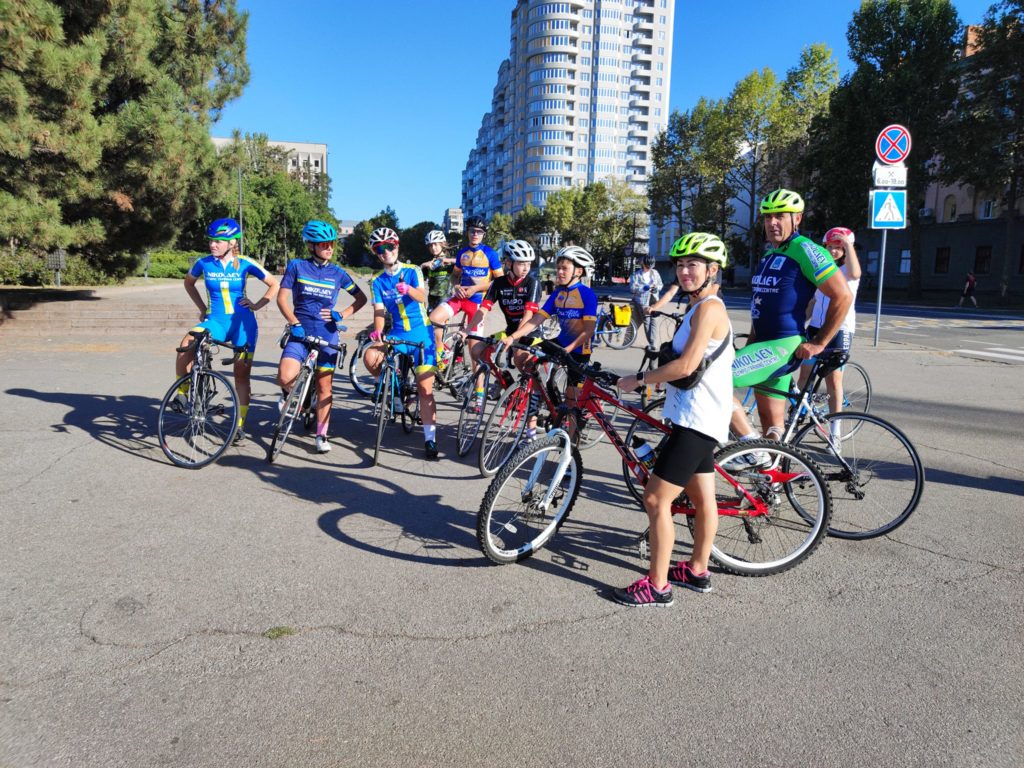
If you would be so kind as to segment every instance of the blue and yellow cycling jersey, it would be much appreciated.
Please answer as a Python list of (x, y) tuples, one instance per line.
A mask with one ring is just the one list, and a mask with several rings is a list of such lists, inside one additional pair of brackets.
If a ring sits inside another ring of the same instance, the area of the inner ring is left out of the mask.
[[(502, 270), (500, 259), (496, 252), (487, 245), (482, 244), (476, 248), (469, 246), (462, 248), (456, 255), (456, 268), (461, 269), (460, 286), (474, 286), (487, 285), (496, 274)], [(468, 298), (480, 305), (484, 292), (478, 292)]]
[(424, 304), (416, 301), (407, 294), (403, 296), (397, 292), (397, 286), (401, 281), (416, 289), (425, 285), (420, 268), (414, 265), (398, 264), (399, 269), (393, 274), (383, 272), (374, 277), (371, 282), (372, 303), (375, 309), (383, 307), (392, 316), (395, 335), (407, 338), (401, 331), (409, 332), (421, 328), (426, 328), (428, 324), (426, 308)]
[(807, 307), (817, 288), (837, 272), (837, 267), (828, 251), (804, 236), (795, 235), (786, 242), (766, 253), (751, 278), (753, 294), (751, 309), (752, 326), (757, 342), (804, 334)]
[[(545, 318), (553, 316), (557, 317), (560, 327), (557, 343), (565, 348), (582, 333), (587, 320), (596, 321), (597, 309), (597, 296), (591, 289), (580, 282), (567, 286), (558, 286), (538, 312)], [(581, 346), (573, 350), (587, 355), (591, 352), (590, 338)]]
[(338, 331), (335, 322), (326, 322), (322, 319), (321, 310), (334, 308), (342, 291), (354, 297), (361, 291), (346, 271), (338, 265), (330, 262), (320, 266), (310, 259), (297, 259), (289, 262), (281, 283), (281, 288), (292, 290), (293, 312), (307, 333), (323, 336)]
[(189, 275), (194, 278), (203, 278), (208, 295), (208, 316), (222, 316), (231, 315), (240, 310), (251, 311), (244, 307), (238, 307), (236, 303), (245, 296), (245, 279), (250, 275), (262, 281), (266, 279), (267, 273), (257, 264), (243, 257), (239, 257), (237, 270), (234, 265), (234, 259), (230, 256), (224, 263), (211, 254), (197, 260), (190, 270)]

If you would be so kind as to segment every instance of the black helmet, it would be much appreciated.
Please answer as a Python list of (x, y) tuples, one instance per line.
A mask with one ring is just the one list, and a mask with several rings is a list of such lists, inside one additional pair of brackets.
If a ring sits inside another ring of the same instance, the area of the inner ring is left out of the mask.
[(486, 221), (481, 216), (471, 216), (466, 220), (465, 225), (466, 229), (474, 228), (478, 228), (483, 230), (487, 229)]

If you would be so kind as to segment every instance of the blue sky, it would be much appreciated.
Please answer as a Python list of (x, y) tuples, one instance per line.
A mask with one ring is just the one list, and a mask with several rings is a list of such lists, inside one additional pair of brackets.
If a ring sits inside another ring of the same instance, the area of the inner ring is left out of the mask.
[[(510, 14), (515, 0), (357, 0), (239, 0), (240, 7), (249, 12), (248, 59), (253, 74), (243, 96), (228, 105), (212, 134), (226, 137), (234, 130), (266, 133), (273, 139), (327, 143), (333, 188), (331, 203), (338, 218), (362, 220), (391, 205), (404, 228), (425, 220), (440, 221), (446, 208), (460, 205), (461, 173), (475, 141), (481, 118), (488, 109), (500, 62), (508, 55)], [(843, 73), (852, 68), (847, 57), (846, 28), (861, 0), (780, 0), (774, 3), (752, 0), (677, 0), (670, 102), (671, 109), (687, 110), (701, 97), (724, 98), (749, 72), (769, 66), (780, 76), (797, 64), (801, 49), (817, 41), (830, 45)], [(953, 0), (963, 23), (979, 23), (991, 0)]]

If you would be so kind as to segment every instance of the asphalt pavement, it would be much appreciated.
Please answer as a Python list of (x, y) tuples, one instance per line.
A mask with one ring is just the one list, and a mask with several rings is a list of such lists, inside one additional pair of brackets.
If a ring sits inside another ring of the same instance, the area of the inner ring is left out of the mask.
[[(828, 540), (807, 561), (780, 575), (757, 579), (713, 572), (714, 591), (704, 596), (677, 589), (675, 606), (663, 610), (622, 608), (609, 599), (609, 587), (628, 585), (645, 569), (634, 546), (646, 518), (627, 497), (617, 456), (606, 441), (583, 454), (584, 488), (569, 520), (548, 547), (523, 564), (498, 567), (483, 558), (476, 543), (475, 516), (487, 486), (471, 460), (454, 459), (454, 403), (439, 396), (443, 462), (423, 461), (421, 433), (388, 432), (380, 466), (372, 468), (370, 409), (343, 380), (336, 383), (332, 453), (317, 455), (308, 436), (289, 443), (273, 466), (264, 457), (274, 410), (276, 347), (265, 337), (257, 354), (248, 441), (199, 472), (179, 469), (166, 461), (154, 437), (158, 403), (173, 377), (173, 335), (76, 339), (0, 338), (0, 499), (0, 766), (618, 766), (685, 764), (763, 766), (1019, 766), (1024, 763), (1024, 665), (1021, 661), (1024, 481), (1024, 396), (1018, 366), (885, 338), (876, 349), (859, 336), (855, 356), (871, 371), (875, 413), (898, 423), (917, 445), (929, 479), (921, 506), (904, 528), (867, 543)], [(629, 370), (639, 348), (596, 355), (612, 369)]]

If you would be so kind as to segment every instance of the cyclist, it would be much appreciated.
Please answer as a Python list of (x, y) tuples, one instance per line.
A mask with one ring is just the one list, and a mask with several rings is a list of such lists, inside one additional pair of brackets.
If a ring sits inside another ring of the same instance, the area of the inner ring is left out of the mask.
[[(279, 289), (278, 281), (257, 263), (239, 255), (241, 228), (235, 219), (221, 218), (213, 221), (207, 228), (210, 254), (196, 261), (184, 279), (185, 290), (200, 312), (201, 322), (190, 330), (196, 331), (209, 330), (213, 340), (245, 347), (245, 351), (237, 356), (234, 363), (234, 380), (239, 402), (239, 418), (234, 440), (237, 444), (245, 439), (244, 425), (251, 397), (250, 377), (254, 352), (258, 337), (258, 326), (254, 312), (262, 308), (275, 298)], [(179, 346), (192, 348), (176, 355), (176, 376), (185, 376), (193, 363), (195, 354), (191, 336), (186, 335)], [(246, 280), (250, 275), (267, 285), (267, 290), (258, 301), (252, 302), (246, 296)], [(172, 407), (185, 410), (188, 383), (182, 385)], [(201, 276), (208, 294), (205, 302), (195, 284)]]
[(428, 306), (432, 310), (448, 297), (450, 287), (450, 278), (455, 262), (455, 258), (447, 256), (445, 252), (448, 248), (446, 235), (442, 230), (437, 229), (429, 231), (424, 240), (431, 258), (421, 264), (421, 269), (428, 273)]
[[(846, 228), (834, 227), (827, 231), (823, 239), (824, 245), (845, 277), (853, 298), (839, 330), (827, 345), (826, 349), (839, 349), (847, 352), (851, 351), (856, 321), (855, 301), (862, 270), (856, 253), (854, 232)], [(843, 395), (843, 370), (840, 368), (828, 374), (825, 379), (829, 400), (829, 411), (834, 412), (842, 411)], [(814, 338), (824, 322), (830, 300), (819, 289), (814, 296), (814, 302), (807, 330), (808, 337)], [(802, 387), (810, 371), (813, 360), (803, 362), (800, 372), (799, 382)], [(839, 427), (839, 423), (834, 423), (833, 428)]]
[[(797, 192), (778, 188), (767, 194), (760, 203), (767, 248), (752, 277), (751, 329), (747, 345), (737, 356), (734, 368), (734, 385), (743, 386), (759, 383), (776, 390), (789, 391), (792, 382), (793, 356), (799, 361), (819, 355), (840, 327), (852, 302), (852, 296), (844, 278), (828, 251), (798, 233), (805, 203)], [(777, 439), (784, 433), (785, 397), (755, 390), (759, 417), (767, 437)], [(817, 288), (830, 300), (821, 328), (812, 339), (803, 336), (807, 307)], [(734, 407), (732, 430), (743, 439), (753, 439), (759, 436), (747, 420), (738, 401)]]
[[(466, 220), (467, 245), (457, 252), (455, 266), (451, 278), (454, 288), (452, 297), (446, 302), (440, 304), (430, 313), (430, 321), (433, 325), (435, 345), (441, 357), (439, 363), (442, 368), (447, 365), (442, 342), (444, 326), (461, 311), (468, 320), (475, 315), (491, 280), (504, 274), (499, 258), (495, 251), (482, 242), (486, 231), (486, 224), (483, 218), (474, 215)], [(478, 329), (470, 325), (469, 332), (476, 333)]]
[[(650, 567), (647, 575), (626, 588), (613, 590), (614, 599), (628, 606), (669, 606), (673, 601), (670, 582), (702, 593), (712, 590), (707, 568), (718, 523), (713, 454), (718, 443), (727, 441), (732, 401), (732, 331), (725, 305), (718, 296), (717, 279), (728, 260), (725, 245), (716, 235), (694, 232), (677, 240), (670, 251), (681, 290), (689, 295), (688, 311), (673, 339), (672, 348), (678, 358), (646, 374), (623, 376), (617, 384), (624, 392), (646, 383), (665, 383), (667, 391), (662, 415), (673, 424), (671, 434), (658, 456), (644, 491), (644, 505), (650, 520)], [(690, 558), (669, 568), (675, 539), (671, 508), (673, 502), (684, 490), (696, 510), (694, 544)], [(708, 362), (699, 382), (688, 390), (673, 385), (673, 381), (693, 373)]]
[[(374, 311), (372, 341), (380, 342), (384, 334), (385, 315), (390, 315), (393, 321), (390, 336), (406, 341), (422, 343), (422, 348), (399, 344), (396, 351), (412, 356), (424, 431), (425, 455), (428, 460), (436, 460), (439, 454), (436, 441), (436, 409), (433, 387), (436, 358), (434, 340), (428, 329), (426, 307), (427, 291), (420, 267), (401, 263), (399, 259), (399, 237), (391, 228), (381, 227), (371, 233), (369, 243), (385, 269), (371, 280), (371, 291)], [(385, 356), (384, 344), (373, 343), (364, 352), (364, 364), (372, 375), (379, 377)]]
[[(301, 340), (307, 336), (318, 336), (337, 346), (339, 339), (339, 324), (363, 307), (368, 299), (343, 267), (331, 262), (338, 236), (335, 228), (327, 222), (312, 219), (303, 227), (302, 236), (309, 258), (291, 260), (286, 269), (277, 299), (278, 308), (291, 327), (289, 339), (280, 358), (277, 381), (283, 392), (278, 406), (282, 406), (293, 385), (308, 351)], [(318, 453), (329, 453), (328, 427), (332, 402), (332, 383), (337, 361), (337, 351), (322, 348), (317, 355), (315, 382), (317, 398), (316, 419), (316, 449)], [(343, 291), (354, 301), (338, 312), (336, 305)]]
[[(560, 249), (556, 254), (556, 287), (543, 306), (527, 321), (505, 339), (505, 344), (511, 344), (534, 332), (545, 320), (554, 315), (558, 319), (560, 331), (556, 341), (580, 364), (585, 364), (591, 357), (591, 341), (596, 327), (597, 295), (581, 281), (592, 274), (595, 262), (591, 254), (580, 246), (570, 245)], [(566, 393), (566, 405), (571, 408), (576, 407), (578, 386), (583, 381), (577, 374), (569, 372)], [(495, 354), (502, 352), (500, 346)]]
[(632, 298), (633, 323), (639, 326), (642, 320), (649, 347), (654, 344), (654, 318), (649, 316), (649, 308), (662, 291), (663, 287), (663, 281), (658, 271), (654, 269), (655, 261), (653, 255), (645, 255), (640, 266), (631, 275), (629, 284)]
[[(478, 310), (469, 322), (470, 327), (482, 327), (487, 315), (496, 302), (505, 319), (505, 330), (497, 335), (500, 340), (513, 333), (529, 321), (538, 310), (541, 297), (540, 282), (529, 273), (536, 258), (532, 245), (524, 240), (513, 240), (505, 243), (502, 256), (510, 261), (509, 273), (496, 278), (491, 282)], [(477, 381), (475, 406), (478, 412), (483, 409), (485, 396), (481, 381)], [(516, 367), (522, 369), (529, 355), (518, 350), (513, 358)], [(483, 342), (474, 342), (470, 348), (471, 357), (476, 360), (484, 350)], [(535, 428), (531, 425), (527, 436), (532, 438)], [(535, 333), (529, 338), (540, 338)]]

